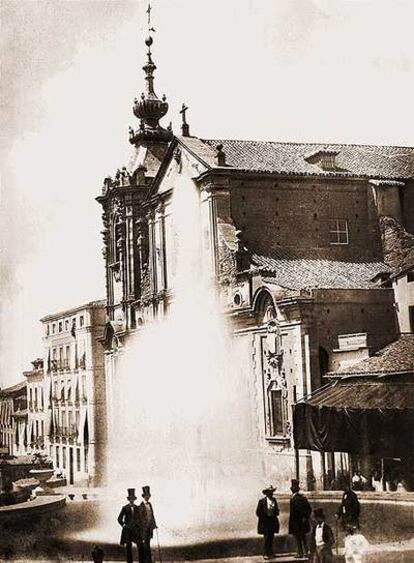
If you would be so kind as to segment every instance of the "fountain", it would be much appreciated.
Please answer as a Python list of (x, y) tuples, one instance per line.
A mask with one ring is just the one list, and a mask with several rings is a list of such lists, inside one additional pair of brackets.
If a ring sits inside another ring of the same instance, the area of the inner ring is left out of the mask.
[(39, 480), (39, 485), (34, 489), (33, 493), (37, 496), (53, 495), (54, 491), (48, 486), (47, 481), (53, 476), (54, 472), (53, 468), (37, 468), (29, 471), (30, 476), (35, 479)]
[[(121, 360), (113, 397), (114, 411), (108, 451), (108, 472), (112, 499), (116, 496), (122, 505), (127, 487), (150, 484), (160, 526), (164, 528), (163, 538), (176, 542), (189, 538), (189, 528), (193, 527), (198, 536), (230, 535), (244, 525), (251, 529), (255, 526), (254, 508), (264, 480), (254, 420), (253, 383), (239, 366), (247, 363), (246, 352), (239, 349), (218, 303), (218, 292), (204, 263), (201, 241), (199, 192), (194, 183), (190, 179), (174, 191), (171, 207), (173, 239), (176, 245), (173, 271), (170, 276), (174, 290), (174, 300), (166, 317), (142, 330), (136, 338), (130, 339)], [(102, 521), (111, 527), (111, 534), (119, 535), (119, 530), (114, 526), (113, 499), (112, 512), (103, 510)]]

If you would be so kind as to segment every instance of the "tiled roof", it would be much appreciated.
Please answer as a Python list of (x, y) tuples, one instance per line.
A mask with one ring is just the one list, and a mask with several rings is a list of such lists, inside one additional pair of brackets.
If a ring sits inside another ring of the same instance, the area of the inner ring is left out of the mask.
[(386, 374), (399, 373), (414, 373), (414, 334), (401, 334), (399, 339), (393, 342), (370, 357), (350, 367), (327, 374), (329, 376), (342, 377), (346, 376)]
[(383, 216), (380, 219), (380, 225), (382, 236), (384, 251), (384, 259), (391, 267), (395, 274), (414, 266), (414, 236), (406, 231), (393, 217)]
[(265, 273), (271, 274), (274, 282), (282, 287), (295, 290), (308, 289), (372, 289), (376, 287), (372, 280), (379, 272), (388, 272), (389, 268), (383, 262), (347, 262), (308, 257), (304, 258), (295, 257), (285, 249), (281, 249), (271, 257), (255, 254), (251, 255), (253, 267)]
[(338, 382), (317, 392), (306, 401), (311, 406), (327, 407), (339, 409), (414, 409), (414, 383), (395, 383), (376, 380), (368, 382)]
[(0, 394), (3, 395), (7, 395), (20, 391), (26, 387), (26, 381), (23, 381), (18, 383), (11, 386), (0, 389)]
[[(229, 140), (203, 140), (188, 137), (180, 139), (209, 166), (216, 166), (215, 157), (217, 145), (222, 144), (226, 159), (226, 163), (231, 167), (246, 171), (259, 172), (272, 172), (282, 174), (328, 176), (352, 176), (391, 179), (405, 179), (414, 178), (414, 147), (397, 147), (365, 145), (320, 144), (306, 143), (285, 143), (269, 141)], [(318, 165), (307, 162), (306, 158), (321, 151), (337, 152), (336, 163), (338, 168), (334, 170), (323, 170)]]
[(40, 319), (41, 322), (47, 322), (45, 321), (55, 320), (61, 317), (68, 316), (72, 315), (80, 311), (95, 308), (101, 308), (106, 306), (106, 302), (105, 298), (100, 300), (95, 300), (79, 306), (69, 309), (55, 313), (49, 314), (45, 316)]

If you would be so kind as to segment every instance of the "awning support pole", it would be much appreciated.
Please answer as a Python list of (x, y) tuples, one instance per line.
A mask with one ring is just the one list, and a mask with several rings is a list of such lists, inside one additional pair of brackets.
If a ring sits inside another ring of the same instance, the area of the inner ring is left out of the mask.
[[(295, 477), (297, 481), (300, 481), (300, 465), (299, 450), (297, 449), (295, 443), (294, 446), (295, 468)], [(292, 419), (293, 421), (293, 417), (294, 407), (297, 402), (297, 396), (296, 385), (294, 385), (293, 388), (293, 396), (292, 415)]]
[(325, 452), (321, 451), (323, 452), (320, 452), (321, 456), (321, 464), (322, 476), (322, 480), (323, 490), (326, 490), (326, 471), (325, 456)]

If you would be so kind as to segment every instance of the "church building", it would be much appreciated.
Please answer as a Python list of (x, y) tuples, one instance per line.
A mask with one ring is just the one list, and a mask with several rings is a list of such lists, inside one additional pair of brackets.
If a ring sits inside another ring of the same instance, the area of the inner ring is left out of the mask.
[(151, 50), (153, 38), (146, 39), (145, 90), (134, 102), (133, 112), (138, 120), (137, 128), (130, 128), (131, 159), (112, 176), (105, 178), (98, 200), (103, 212), (103, 250), (106, 269), (107, 321), (102, 340), (105, 351), (105, 371), (108, 413), (111, 418), (111, 394), (116, 383), (117, 365), (129, 338), (166, 314), (174, 298), (175, 254), (176, 241), (172, 221), (172, 195), (190, 182), (199, 191), (202, 259), (218, 290), (223, 313), (230, 322), (234, 336), (249, 354), (248, 373), (255, 391), (253, 399), (258, 445), (268, 477), (276, 476), (282, 484), (299, 474), (303, 486), (322, 486), (323, 462), (310, 452), (294, 450), (291, 406), (325, 384), (324, 375), (334, 369), (339, 336), (360, 334), (366, 350), (377, 351), (399, 336), (393, 288), (381, 282), (392, 272), (384, 257), (380, 218), (391, 217), (409, 232), (414, 233), (414, 148), (243, 140), (207, 139), (192, 135), (183, 104), (181, 133), (177, 134), (160, 123), (170, 109), (164, 95), (160, 100), (154, 89), (155, 66)]

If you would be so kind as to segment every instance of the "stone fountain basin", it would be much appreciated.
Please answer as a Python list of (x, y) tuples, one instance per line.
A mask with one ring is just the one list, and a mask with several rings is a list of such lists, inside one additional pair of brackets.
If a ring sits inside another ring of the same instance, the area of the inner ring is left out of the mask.
[(28, 518), (31, 519), (35, 516), (40, 516), (53, 513), (63, 508), (66, 503), (66, 498), (62, 495), (57, 495), (53, 496), (47, 496), (37, 497), (36, 499), (15, 504), (0, 507), (0, 522), (15, 520), (23, 520)]
[(51, 469), (33, 469), (29, 471), (29, 473), (32, 477), (38, 480), (41, 484), (44, 483), (53, 476), (55, 470)]

